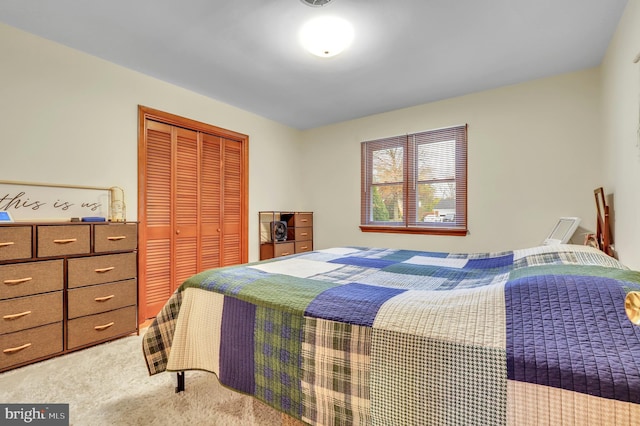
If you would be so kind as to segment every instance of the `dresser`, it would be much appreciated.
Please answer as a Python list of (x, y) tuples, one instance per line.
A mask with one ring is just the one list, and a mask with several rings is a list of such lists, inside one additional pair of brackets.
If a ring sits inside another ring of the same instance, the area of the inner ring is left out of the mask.
[(137, 309), (137, 223), (60, 223), (17, 223), (0, 225), (0, 372), (138, 332)]
[[(259, 211), (260, 245), (260, 260), (262, 260), (299, 253), (307, 252), (313, 250), (313, 212), (308, 212)], [(275, 231), (274, 224), (279, 224), (284, 231), (280, 235)]]

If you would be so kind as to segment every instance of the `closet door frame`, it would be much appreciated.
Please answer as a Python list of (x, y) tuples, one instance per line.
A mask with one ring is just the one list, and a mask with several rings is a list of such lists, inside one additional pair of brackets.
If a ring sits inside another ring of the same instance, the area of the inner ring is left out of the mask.
[(138, 319), (139, 323), (145, 322), (147, 316), (146, 309), (146, 268), (143, 264), (146, 260), (146, 245), (147, 241), (146, 226), (147, 221), (146, 194), (147, 159), (146, 154), (146, 126), (147, 120), (151, 120), (174, 126), (205, 133), (231, 140), (241, 143), (241, 209), (240, 213), (241, 239), (241, 248), (240, 253), (241, 263), (246, 263), (248, 259), (248, 193), (249, 189), (248, 180), (248, 153), (249, 137), (243, 134), (148, 107), (139, 105), (138, 110), (138, 220), (139, 224), (138, 239), (139, 252), (138, 257)]

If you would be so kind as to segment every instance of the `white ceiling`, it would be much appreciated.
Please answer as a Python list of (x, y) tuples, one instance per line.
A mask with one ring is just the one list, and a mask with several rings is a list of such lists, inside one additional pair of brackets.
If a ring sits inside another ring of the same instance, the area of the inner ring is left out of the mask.
[[(297, 0), (0, 0), (0, 21), (21, 29), (299, 129), (306, 129), (538, 78), (597, 66), (601, 61), (628, 0), (334, 0), (322, 8), (312, 8)], [(303, 22), (319, 14), (338, 15), (350, 21), (356, 30), (355, 40), (348, 50), (333, 58), (317, 58), (302, 50), (296, 35)]]

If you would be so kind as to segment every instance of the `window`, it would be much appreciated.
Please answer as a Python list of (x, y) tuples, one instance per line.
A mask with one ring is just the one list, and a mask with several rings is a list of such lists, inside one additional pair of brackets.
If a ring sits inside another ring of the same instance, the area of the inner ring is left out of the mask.
[(361, 230), (365, 232), (422, 233), (449, 235), (467, 235), (466, 201), (467, 197), (467, 125), (370, 141), (362, 142), (361, 189)]

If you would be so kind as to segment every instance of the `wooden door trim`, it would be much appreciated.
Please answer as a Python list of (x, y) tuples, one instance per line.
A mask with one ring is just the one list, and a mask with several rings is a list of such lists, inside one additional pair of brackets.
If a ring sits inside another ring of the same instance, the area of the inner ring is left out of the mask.
[(139, 122), (148, 119), (157, 121), (191, 130), (199, 131), (228, 139), (244, 142), (248, 142), (249, 138), (247, 135), (229, 130), (195, 120), (168, 113), (155, 109), (139, 105), (138, 107), (139, 115)]
[[(241, 259), (242, 263), (248, 262), (248, 242), (249, 216), (248, 212), (249, 200), (249, 185), (248, 181), (249, 171), (249, 136), (244, 134), (226, 129), (145, 106), (139, 105), (138, 110), (138, 211), (139, 233), (139, 262), (145, 259), (147, 237), (146, 232), (147, 214), (145, 202), (146, 198), (145, 190), (146, 186), (147, 165), (146, 150), (146, 124), (148, 119), (171, 125), (185, 128), (240, 142), (242, 159), (241, 164), (242, 171), (241, 198)], [(138, 289), (139, 323), (146, 321), (146, 316), (144, 306), (146, 302), (146, 269), (140, 264), (138, 265), (139, 277)]]

